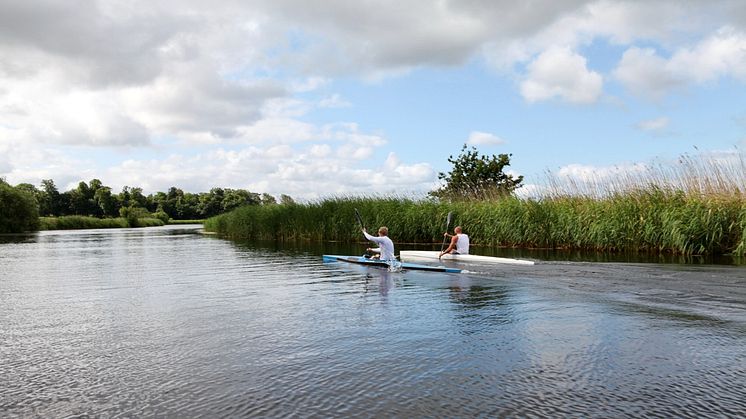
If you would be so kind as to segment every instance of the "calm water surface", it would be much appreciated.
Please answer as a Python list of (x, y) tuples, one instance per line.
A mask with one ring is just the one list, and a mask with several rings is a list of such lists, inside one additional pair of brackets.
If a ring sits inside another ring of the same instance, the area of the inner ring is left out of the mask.
[(377, 269), (322, 262), (320, 253), (358, 253), (362, 247), (289, 247), (242, 244), (200, 234), (195, 227), (42, 232), (34, 236), (0, 241), (0, 417), (146, 416), (411, 417), (521, 416), (526, 417), (746, 417), (746, 268), (736, 266), (572, 262), (551, 261), (531, 267), (469, 266), (472, 274), (390, 273)]

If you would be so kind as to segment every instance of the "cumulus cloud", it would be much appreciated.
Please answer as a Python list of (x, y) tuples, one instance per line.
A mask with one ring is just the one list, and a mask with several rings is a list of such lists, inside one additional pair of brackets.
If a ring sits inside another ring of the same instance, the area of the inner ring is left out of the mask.
[(573, 103), (586, 104), (595, 102), (600, 96), (602, 92), (603, 81), (600, 74), (587, 68), (586, 59), (568, 48), (555, 47), (547, 50), (539, 55), (533, 62), (528, 65), (528, 73), (526, 78), (521, 84), (521, 94), (529, 102), (543, 101), (557, 98)]
[[(659, 97), (687, 83), (709, 83), (723, 76), (746, 80), (744, 50), (746, 22), (740, 2), (674, 1), (625, 2), (592, 0), (522, 2), (387, 0), (371, 3), (340, 0), (311, 1), (259, 0), (250, 2), (181, 0), (112, 2), (81, 0), (71, 2), (7, 0), (0, 3), (0, 143), (13, 158), (0, 159), (0, 168), (14, 179), (88, 177), (82, 167), (96, 167), (75, 149), (92, 146), (122, 154), (105, 174), (122, 182), (156, 188), (173, 184), (203, 188), (216, 179), (238, 187), (231, 179), (263, 188), (283, 186), (305, 193), (314, 188), (309, 178), (322, 178), (321, 187), (336, 191), (354, 185), (420, 185), (433, 175), (427, 163), (375, 162), (390, 150), (384, 133), (360, 128), (356, 120), (312, 122), (313, 109), (350, 107), (348, 100), (334, 90), (336, 76), (364, 80), (401, 75), (421, 67), (449, 67), (484, 61), (493, 68), (515, 72), (520, 93), (529, 102), (553, 100), (582, 104), (594, 103), (601, 97), (605, 79), (582, 54), (597, 40), (626, 48), (613, 77), (634, 92)], [(472, 132), (469, 144), (497, 144), (502, 140), (493, 134)], [(147, 158), (124, 154), (134, 149), (159, 150), (159, 157)], [(252, 169), (253, 181), (241, 174), (248, 166)], [(189, 147), (190, 153), (172, 147)]]
[(678, 49), (668, 58), (661, 57), (654, 48), (631, 47), (625, 52), (619, 64), (612, 74), (632, 91), (638, 94), (658, 98), (690, 83), (705, 83), (721, 77), (732, 77), (746, 82), (746, 32), (736, 30), (730, 27), (724, 27), (706, 39), (691, 47), (683, 47)]
[(467, 140), (467, 144), (476, 146), (479, 145), (497, 145), (504, 144), (505, 140), (493, 134), (484, 132), (476, 131), (472, 131)]

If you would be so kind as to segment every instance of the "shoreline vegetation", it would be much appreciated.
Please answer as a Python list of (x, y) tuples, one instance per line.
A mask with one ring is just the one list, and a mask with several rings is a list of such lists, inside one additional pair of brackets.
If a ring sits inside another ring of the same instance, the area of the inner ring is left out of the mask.
[(101, 218), (85, 216), (62, 216), (58, 217), (39, 217), (39, 230), (61, 230), (84, 229), (126, 228), (135, 227), (151, 227), (169, 225), (202, 224), (205, 220), (169, 220), (165, 223), (162, 219), (151, 217), (137, 218), (132, 226), (133, 220), (122, 217), (110, 218)]
[(448, 212), (453, 212), (454, 220), (450, 226), (462, 225), (474, 244), (483, 246), (601, 251), (661, 253), (689, 255), (746, 255), (746, 203), (739, 197), (691, 197), (680, 191), (670, 192), (654, 188), (650, 190), (618, 194), (605, 198), (575, 197), (556, 197), (540, 199), (527, 199), (512, 197), (491, 200), (447, 202), (401, 198), (339, 198), (304, 204), (261, 206), (246, 206), (206, 220), (204, 224), (205, 230), (236, 239), (291, 241), (295, 240), (354, 242), (362, 240), (359, 227), (354, 217), (355, 207), (362, 213), (367, 229), (372, 231), (382, 225), (388, 226), (392, 237), (398, 243), (429, 244), (441, 242)]
[[(215, 188), (200, 203), (204, 214), (204, 230), (230, 238), (255, 240), (337, 242), (363, 241), (353, 212), (358, 208), (371, 232), (382, 225), (388, 226), (395, 242), (414, 244), (441, 243), (446, 216), (450, 211), (456, 215), (451, 226), (461, 225), (476, 246), (684, 255), (746, 256), (746, 159), (742, 151), (724, 152), (694, 157), (684, 155), (674, 164), (639, 165), (566, 177), (561, 174), (546, 173), (545, 186), (532, 185), (532, 194), (516, 195), (523, 177), (514, 178), (502, 172), (509, 163), (509, 155), (486, 157), (464, 147), (460, 156), (448, 158), (454, 169), (438, 176), (446, 185), (422, 198), (393, 196), (333, 197), (314, 202), (298, 203), (284, 194), (279, 203), (266, 193), (261, 196), (246, 191)], [(195, 219), (174, 221), (165, 210), (181, 202), (178, 188), (146, 199), (145, 207), (135, 206), (132, 195), (140, 189), (125, 188), (117, 199), (119, 217), (88, 217), (82, 216), (40, 217), (39, 203), (55, 194), (52, 181), (44, 181), (51, 192), (41, 192), (26, 184), (13, 187), (0, 180), (0, 229), (0, 233), (17, 230), (134, 227), (203, 221)], [(77, 192), (69, 191), (71, 199), (92, 188), (81, 181)], [(94, 179), (91, 183), (99, 191), (107, 189)], [(148, 211), (148, 202), (155, 212)]]
[(101, 218), (85, 216), (62, 216), (58, 217), (40, 217), (39, 231), (50, 230), (96, 229), (117, 228), (144, 227), (162, 226), (166, 224), (161, 219), (155, 218), (138, 218), (134, 220), (123, 217), (109, 218)]
[[(474, 245), (480, 246), (682, 255), (746, 256), (746, 158), (741, 151), (713, 153), (695, 156), (683, 155), (674, 163), (639, 164), (598, 173), (594, 171), (570, 177), (546, 172), (545, 186), (537, 186), (533, 197), (518, 197), (512, 191), (484, 189), (484, 179), (472, 176), (486, 171), (467, 168), (497, 166), (485, 172), (500, 174), (506, 161), (503, 155), (488, 160), (465, 148), (459, 159), (448, 159), (454, 166), (454, 171), (439, 176), (448, 186), (430, 194), (436, 198), (413, 199), (404, 197), (333, 198), (311, 203), (242, 208), (205, 220), (204, 230), (239, 239), (331, 241), (352, 242), (362, 240), (354, 215), (355, 207), (360, 210), (370, 231), (386, 224), (396, 243), (429, 244), (441, 242), (447, 214), (452, 211), (455, 216), (450, 228), (461, 224)], [(499, 185), (500, 176), (493, 176), (486, 182)]]

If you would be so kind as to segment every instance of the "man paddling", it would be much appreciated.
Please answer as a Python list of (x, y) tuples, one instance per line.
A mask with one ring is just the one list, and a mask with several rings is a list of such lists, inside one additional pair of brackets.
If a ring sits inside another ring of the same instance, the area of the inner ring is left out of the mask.
[(394, 245), (392, 240), (388, 236), (388, 227), (383, 226), (378, 229), (378, 238), (367, 233), (367, 231), (363, 226), (362, 231), (367, 240), (377, 243), (380, 247), (376, 248), (367, 248), (368, 252), (378, 253), (380, 256), (380, 260), (387, 261), (392, 261), (396, 260), (394, 253)]
[(439, 258), (446, 254), (458, 254), (469, 255), (469, 239), (468, 235), (463, 233), (461, 226), (454, 227), (454, 235), (450, 235), (446, 232), (443, 237), (451, 237), (451, 241), (449, 247), (439, 254)]

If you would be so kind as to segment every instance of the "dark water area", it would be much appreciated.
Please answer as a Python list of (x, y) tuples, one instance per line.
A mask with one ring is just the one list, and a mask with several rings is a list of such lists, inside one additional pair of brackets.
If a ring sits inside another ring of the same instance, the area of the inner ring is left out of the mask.
[(380, 269), (321, 262), (322, 253), (359, 254), (364, 245), (333, 244), (241, 243), (199, 233), (198, 226), (169, 226), (139, 229), (52, 231), (0, 240), (0, 417), (196, 417), (260, 416), (265, 417), (455, 417), (488, 416), (551, 417), (746, 417), (746, 267), (729, 262), (714, 264), (704, 261), (595, 260), (587, 255), (541, 257), (541, 252), (518, 253), (511, 249), (478, 249), (479, 254), (536, 259), (537, 265), (467, 265), (468, 275), (409, 271), (394, 273)]

